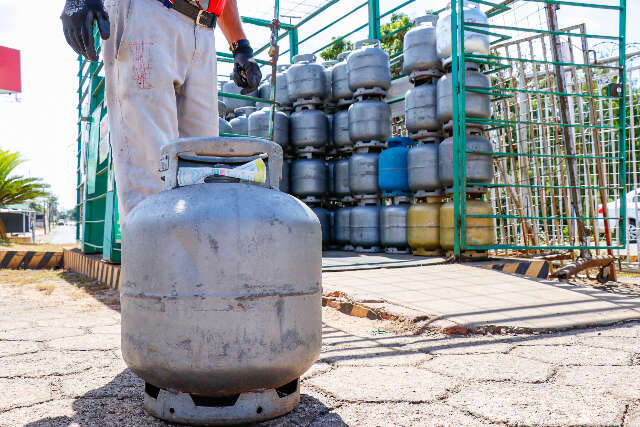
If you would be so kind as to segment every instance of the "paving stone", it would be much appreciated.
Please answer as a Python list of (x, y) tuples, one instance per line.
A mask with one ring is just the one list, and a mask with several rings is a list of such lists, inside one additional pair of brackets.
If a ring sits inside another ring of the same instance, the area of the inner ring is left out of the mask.
[[(52, 394), (50, 384), (48, 379), (31, 379), (14, 378), (10, 379), (0, 379), (0, 407), (0, 412), (15, 408), (28, 406), (46, 401), (52, 398)], [(2, 424), (0, 421), (0, 425), (9, 425), (7, 424)]]
[(121, 333), (121, 326), (119, 322), (115, 324), (108, 326), (103, 326), (91, 328), (90, 331), (93, 334), (116, 334), (120, 335)]
[(502, 422), (514, 425), (621, 425), (626, 404), (612, 396), (585, 389), (544, 383), (540, 384), (529, 384), (501, 382), (466, 385), (457, 393), (448, 398), (445, 402), (457, 408), (496, 422)]
[(0, 360), (0, 378), (15, 377), (38, 377), (48, 375), (62, 375), (75, 373), (83, 371), (93, 367), (101, 367), (108, 366), (116, 360), (112, 353), (108, 352), (95, 351), (75, 352), (49, 351), (42, 351), (37, 353), (5, 357)]
[(299, 377), (303, 380), (307, 379), (321, 373), (327, 372), (333, 368), (333, 366), (327, 363), (323, 362), (316, 362), (304, 373)]
[(632, 366), (587, 366), (565, 367), (560, 368), (553, 382), (558, 384), (567, 385), (602, 393), (609, 393), (623, 399), (640, 399), (640, 365), (634, 365)]
[(342, 400), (353, 401), (399, 401), (416, 402), (431, 401), (443, 397), (447, 392), (458, 385), (458, 381), (439, 374), (413, 367), (351, 367), (343, 366), (309, 379), (307, 383), (322, 389)]
[(406, 426), (421, 426), (425, 427), (434, 426), (487, 426), (492, 424), (481, 419), (465, 414), (450, 406), (442, 403), (422, 404), (414, 404), (401, 402), (380, 404), (364, 403), (346, 404), (339, 407), (334, 411), (346, 425), (364, 427), (373, 427), (383, 426), (387, 427)]
[(0, 327), (0, 331), (7, 331), (15, 329), (24, 329), (33, 327), (34, 323), (33, 321), (25, 320), (13, 320), (8, 314), (5, 318), (1, 318), (3, 316), (0, 316)]
[(436, 339), (430, 338), (410, 344), (409, 347), (426, 353), (438, 355), (441, 354), (477, 354), (500, 353), (508, 353), (514, 346), (510, 338), (495, 338), (479, 337), (459, 338), (441, 337)]
[(145, 413), (142, 406), (142, 398), (121, 400), (114, 398), (106, 398), (104, 399), (73, 399), (57, 400), (40, 404), (25, 408), (16, 409), (0, 414), (0, 426), (10, 426), (29, 425), (29, 427), (58, 427), (81, 426), (117, 427), (126, 426), (165, 426), (169, 425)]
[(475, 355), (440, 355), (420, 366), (423, 368), (443, 374), (473, 381), (502, 381), (506, 380), (528, 382), (543, 382), (552, 375), (552, 368), (550, 364), (506, 354), (477, 354)]
[(598, 347), (624, 351), (632, 353), (640, 353), (640, 337), (631, 337), (609, 336), (586, 336), (579, 338), (579, 342), (583, 345), (593, 347)]
[(51, 327), (37, 327), (39, 328), (16, 329), (0, 331), (0, 340), (17, 341), (47, 341), (60, 338), (84, 335), (86, 332), (79, 328)]
[(631, 403), (627, 412), (623, 426), (624, 427), (640, 427), (640, 403)]
[[(300, 404), (290, 413), (282, 417), (259, 424), (264, 427), (279, 427), (302, 426), (308, 426), (313, 425), (314, 421), (322, 419), (329, 411), (331, 404), (320, 394), (306, 388), (302, 388)], [(337, 424), (328, 424), (327, 427), (332, 427)], [(325, 427), (323, 424), (316, 424), (316, 425)]]
[[(61, 327), (72, 327), (93, 328), (107, 326), (119, 325), (119, 315), (110, 312), (105, 310), (104, 312), (92, 313), (90, 315), (82, 314), (76, 314), (66, 318), (51, 320), (37, 320), (36, 323), (38, 326)], [(119, 326), (117, 332), (119, 334)]]
[(144, 381), (131, 372), (129, 369), (123, 369), (119, 366), (112, 365), (107, 367), (95, 368), (75, 374), (65, 376), (60, 378), (60, 391), (64, 397), (89, 397), (93, 398), (116, 397), (120, 399), (127, 397), (134, 397), (142, 394), (144, 390)]
[(36, 352), (40, 349), (38, 343), (30, 341), (0, 341), (0, 357), (12, 356)]
[(62, 338), (46, 342), (47, 347), (51, 349), (64, 350), (79, 350), (83, 351), (90, 350), (109, 350), (118, 349), (121, 344), (121, 338), (120, 334), (99, 334), (97, 335), (91, 334), (66, 338)]
[(623, 351), (577, 345), (570, 346), (517, 346), (510, 354), (559, 365), (626, 365), (630, 363), (631, 355), (630, 353)]
[(369, 342), (365, 341), (354, 345), (334, 347), (335, 346), (323, 346), (323, 350), (320, 356), (320, 360), (327, 363), (332, 363), (343, 366), (403, 366), (416, 365), (431, 358), (423, 353), (409, 349), (397, 350), (392, 348), (379, 346), (374, 342)]

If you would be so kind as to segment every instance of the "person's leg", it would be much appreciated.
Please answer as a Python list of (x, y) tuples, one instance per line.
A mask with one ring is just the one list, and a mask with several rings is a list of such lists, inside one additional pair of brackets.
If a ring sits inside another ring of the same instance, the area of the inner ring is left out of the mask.
[(217, 69), (214, 33), (213, 29), (195, 26), (195, 33), (196, 48), (187, 75), (184, 85), (178, 91), (177, 97), (179, 137), (214, 137), (219, 135), (217, 81)]
[(184, 60), (184, 50), (194, 44), (192, 26), (188, 19), (174, 11), (169, 10), (156, 0), (105, 0), (105, 6), (111, 18), (111, 38), (103, 43), (103, 54), (105, 67), (107, 102), (113, 155), (121, 220), (143, 199), (164, 189), (159, 172), (160, 150), (163, 145), (178, 137), (176, 90), (184, 81), (187, 65)]

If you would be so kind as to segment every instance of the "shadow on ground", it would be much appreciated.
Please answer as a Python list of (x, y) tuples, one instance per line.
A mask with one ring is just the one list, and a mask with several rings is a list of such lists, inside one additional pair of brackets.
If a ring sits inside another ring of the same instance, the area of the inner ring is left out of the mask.
[[(25, 425), (32, 427), (59, 427), (73, 425), (130, 426), (156, 426), (179, 425), (164, 422), (146, 413), (143, 409), (143, 400), (144, 382), (133, 374), (129, 369), (125, 369), (110, 382), (102, 387), (92, 390), (69, 403), (74, 414), (70, 416), (47, 417)], [(318, 419), (325, 418), (329, 413), (329, 408), (319, 400), (303, 392), (300, 403), (294, 411), (281, 417), (259, 424), (263, 426), (323, 426), (327, 425), (324, 421), (319, 424), (314, 424)], [(331, 426), (347, 426), (337, 415), (331, 414), (332, 421)]]

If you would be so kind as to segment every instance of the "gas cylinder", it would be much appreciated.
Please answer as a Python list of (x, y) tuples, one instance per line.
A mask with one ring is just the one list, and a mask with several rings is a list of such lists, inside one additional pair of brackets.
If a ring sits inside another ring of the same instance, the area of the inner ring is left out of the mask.
[(390, 253), (408, 253), (407, 228), (407, 218), (409, 207), (407, 204), (400, 204), (396, 205), (391, 205), (380, 207), (380, 243), (385, 248), (385, 252)]
[[(275, 143), (258, 139), (218, 137), (181, 139), (162, 147), (161, 169), (166, 190), (145, 198), (127, 215), (122, 225), (123, 264), (121, 285), (122, 355), (129, 368), (145, 381), (144, 408), (152, 414), (173, 423), (207, 424), (256, 422), (281, 415), (292, 410), (299, 400), (298, 378), (316, 361), (321, 345), (321, 228), (317, 216), (302, 202), (277, 190), (281, 172), (282, 148)], [(267, 154), (266, 184), (242, 182), (213, 173), (214, 168), (235, 166)]]
[[(271, 107), (265, 107), (249, 115), (248, 123), (248, 135), (256, 137), (268, 139), (269, 133), (271, 111)], [(289, 118), (284, 112), (275, 110), (274, 113), (274, 126), (273, 141), (284, 147), (288, 146), (289, 142)]]
[(335, 195), (339, 198), (347, 197), (351, 195), (349, 184), (349, 159), (343, 158), (335, 161), (334, 168), (334, 191)]
[(415, 19), (413, 27), (405, 34), (403, 42), (403, 73), (409, 75), (415, 72), (440, 69), (441, 63), (436, 50), (436, 23), (439, 16), (429, 14)]
[(337, 58), (339, 62), (332, 67), (332, 96), (339, 106), (348, 104), (352, 102), (353, 93), (349, 87), (348, 74), (346, 59), (350, 52), (350, 50), (339, 54)]
[[(291, 105), (289, 98), (287, 83), (286, 72), (291, 65), (288, 64), (277, 65), (275, 101), (279, 104), (279, 107), (286, 108), (290, 107)], [(265, 82), (259, 87), (259, 97), (265, 99), (271, 99), (271, 75), (267, 75)]]
[(220, 117), (219, 118), (219, 134), (226, 133), (228, 134), (233, 133), (232, 126), (224, 118)]
[(370, 152), (356, 152), (349, 158), (349, 187), (352, 194), (357, 195), (377, 195), (378, 191), (378, 153)]
[(329, 246), (331, 239), (330, 220), (330, 216), (329, 211), (321, 207), (312, 207), (311, 210), (315, 213), (319, 220), (321, 225), (322, 233), (322, 244), (325, 249)]
[(327, 88), (326, 104), (332, 104), (334, 101), (332, 93), (332, 68), (339, 62), (335, 60), (329, 60), (327, 61), (323, 61), (322, 64), (325, 69), (326, 86)]
[[(437, 87), (437, 116), (441, 123), (445, 124), (453, 119), (452, 75), (450, 73), (443, 76), (438, 80)], [(465, 91), (465, 111), (466, 117), (473, 118), (487, 119), (491, 117), (491, 103), (489, 95), (475, 92)], [(488, 90), (490, 83), (489, 77), (479, 72), (471, 70), (465, 70), (465, 86)]]
[(377, 252), (379, 249), (380, 241), (379, 218), (379, 210), (378, 206), (353, 206), (350, 212), (350, 243), (355, 247), (357, 252)]
[(333, 132), (333, 143), (339, 150), (343, 151), (347, 151), (352, 148), (353, 144), (349, 134), (349, 115), (348, 110), (342, 110), (334, 112), (336, 113), (333, 116), (333, 124), (332, 128)]
[[(255, 101), (246, 100), (227, 97), (221, 96), (223, 102), (226, 104), (228, 111), (235, 111), (236, 108), (247, 106), (255, 106)], [(225, 82), (222, 86), (222, 91), (225, 92), (240, 95), (242, 90), (233, 80)], [(248, 93), (247, 96), (258, 97), (258, 91), (257, 89), (252, 92)]]
[(349, 136), (351, 141), (356, 142), (364, 142), (375, 141), (383, 143), (391, 136), (391, 110), (388, 104), (381, 100), (368, 99), (352, 103), (348, 110), (348, 116)]
[(234, 134), (239, 135), (249, 135), (248, 130), (248, 117), (256, 111), (256, 107), (250, 106), (245, 107), (239, 107), (234, 110), (235, 117), (229, 122), (232, 128)]
[(413, 87), (406, 93), (405, 102), (405, 117), (407, 130), (412, 134), (422, 131), (434, 132), (439, 130), (441, 125), (440, 121), (437, 115), (436, 101), (437, 97), (436, 83), (425, 83), (418, 86)]
[(223, 101), (219, 100), (218, 101), (218, 115), (223, 118), (226, 116), (227, 112), (227, 106)]
[(317, 159), (298, 159), (293, 161), (291, 168), (291, 192), (298, 197), (303, 198), (311, 197), (315, 199), (322, 199), (327, 192), (328, 188), (328, 173), (326, 164), (323, 160)]
[(407, 233), (408, 239), (408, 243), (415, 255), (436, 255), (440, 248), (440, 214), (441, 202), (439, 197), (430, 197), (425, 200), (418, 200), (412, 204), (408, 211), (408, 229)]
[(384, 95), (391, 85), (391, 76), (389, 60), (389, 56), (387, 52), (381, 48), (380, 41), (367, 39), (359, 41), (355, 43), (355, 50), (350, 53), (347, 58), (347, 65), (349, 86), (356, 96), (365, 89), (368, 95), (371, 90), (378, 91), (380, 95)]
[[(492, 218), (486, 218), (466, 217), (466, 235), (465, 244), (472, 246), (483, 246), (492, 245), (495, 241), (495, 235)], [(455, 221), (454, 212), (454, 201), (448, 201), (441, 206), (440, 213), (440, 245), (444, 250), (454, 250), (454, 225)], [(491, 205), (486, 201), (475, 199), (470, 199), (465, 201), (466, 215), (485, 215), (489, 216), (493, 214)]]
[(405, 137), (392, 137), (387, 140), (387, 148), (381, 152), (378, 158), (378, 186), (381, 191), (388, 195), (399, 195), (408, 193), (410, 190), (408, 179), (407, 162), (407, 155), (410, 147), (413, 143), (412, 139)]
[(296, 148), (312, 147), (320, 149), (324, 149), (327, 144), (329, 139), (328, 134), (328, 128), (329, 126), (327, 117), (322, 111), (314, 109), (304, 109), (293, 112), (290, 117), (290, 138), (292, 145)]
[(335, 215), (335, 241), (338, 245), (343, 247), (350, 244), (350, 217), (351, 207), (346, 206), (338, 208)]
[(418, 197), (440, 191), (441, 185), (438, 166), (439, 146), (437, 139), (433, 139), (428, 142), (422, 142), (411, 148), (407, 154), (408, 176), (409, 187)]
[[(439, 14), (439, 18), (436, 25), (437, 41), (437, 50), (439, 57), (444, 60), (449, 59), (452, 55), (451, 13), (451, 4), (449, 4), (446, 10)], [(476, 31), (465, 30), (464, 35), (464, 43), (465, 53), (473, 53), (483, 55), (489, 55), (490, 49), (489, 35), (485, 33), (480, 33)], [(480, 6), (468, 0), (464, 0), (463, 5), (464, 23), (474, 23), (487, 25), (489, 23), (487, 17), (478, 6)], [(483, 28), (477, 27), (472, 28), (483, 30)]]
[(328, 93), (325, 71), (324, 67), (320, 64), (316, 62), (316, 56), (312, 54), (300, 54), (293, 57), (293, 64), (286, 73), (287, 79), (287, 86), (290, 100), (295, 104), (301, 100), (313, 100), (314, 103), (319, 104), (327, 97)]
[[(466, 179), (467, 183), (490, 183), (493, 179), (492, 143), (487, 139), (480, 135), (468, 134), (466, 137), (466, 151), (474, 151), (474, 153), (466, 152)], [(439, 151), (439, 172), (441, 185), (446, 188), (451, 188), (454, 183), (453, 150), (453, 138), (447, 138), (440, 144)], [(482, 193), (487, 191), (487, 188), (481, 185), (472, 186), (467, 185), (467, 193)]]
[(290, 193), (290, 176), (291, 160), (283, 160), (282, 167), (282, 175), (279, 187), (280, 191), (286, 193)]

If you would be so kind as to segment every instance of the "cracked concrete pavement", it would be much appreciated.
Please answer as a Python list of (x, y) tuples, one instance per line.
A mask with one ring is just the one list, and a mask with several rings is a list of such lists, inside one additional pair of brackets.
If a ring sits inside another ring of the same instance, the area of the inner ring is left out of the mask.
[[(320, 360), (302, 377), (302, 403), (289, 415), (264, 423), (268, 426), (391, 426), (578, 425), (640, 426), (640, 322), (553, 334), (521, 335), (446, 336), (434, 333), (411, 335), (404, 324), (350, 317), (326, 307), (323, 311), (323, 346)], [(161, 426), (166, 424), (144, 413), (142, 406), (143, 382), (126, 368), (119, 351), (119, 293), (59, 272), (13, 271), (0, 270), (0, 391), (0, 426), (139, 426)]]

